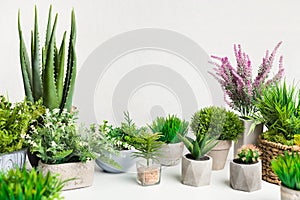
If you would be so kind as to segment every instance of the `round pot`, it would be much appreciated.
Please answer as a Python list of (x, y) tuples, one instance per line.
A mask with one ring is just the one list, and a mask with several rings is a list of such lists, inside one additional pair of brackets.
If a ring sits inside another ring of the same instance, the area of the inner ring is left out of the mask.
[(9, 153), (3, 154), (0, 155), (0, 171), (2, 171), (6, 172), (10, 170), (10, 169), (14, 169), (17, 167), (21, 169), (23, 168), (26, 158), (26, 153), (27, 149), (23, 149)]
[(224, 169), (227, 159), (230, 147), (232, 146), (232, 141), (230, 140), (218, 140), (218, 144), (207, 154), (214, 159), (213, 160), (212, 170), (220, 170)]
[(299, 200), (300, 198), (300, 191), (294, 190), (286, 187), (282, 185), (280, 186), (281, 196), (281, 200)]
[(212, 165), (212, 161), (213, 159), (209, 156), (205, 156), (204, 155), (203, 160), (195, 160), (191, 159), (190, 154), (187, 154), (182, 157), (182, 183), (186, 185), (197, 187), (207, 185), (209, 185), (211, 180)]
[(136, 162), (137, 177), (137, 181), (140, 185), (147, 186), (158, 184), (160, 183), (161, 177), (161, 166), (160, 164), (153, 161), (151, 160), (148, 165), (145, 160), (140, 160)]
[(262, 169), (261, 165), (261, 161), (258, 162), (253, 164), (242, 164), (236, 163), (234, 159), (233, 161), (230, 162), (230, 184), (233, 189), (238, 190), (249, 192), (255, 191), (261, 189)]
[(178, 142), (180, 143), (175, 143), (163, 144), (159, 151), (160, 155), (159, 160), (160, 164), (164, 166), (173, 166), (178, 165), (182, 157), (184, 145), (183, 142)]

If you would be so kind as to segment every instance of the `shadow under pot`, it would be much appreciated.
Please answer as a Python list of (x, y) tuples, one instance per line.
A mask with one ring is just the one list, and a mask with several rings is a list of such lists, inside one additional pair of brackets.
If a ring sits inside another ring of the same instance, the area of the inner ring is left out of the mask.
[(160, 183), (161, 177), (161, 165), (150, 159), (148, 163), (145, 159), (136, 161), (137, 175), (137, 181), (140, 185), (147, 186), (158, 184)]
[(6, 172), (10, 170), (11, 169), (19, 168), (22, 169), (24, 165), (26, 158), (26, 149), (23, 149), (9, 153), (1, 154), (0, 157), (0, 171)]
[(160, 156), (159, 159), (160, 164), (164, 166), (175, 166), (179, 164), (182, 157), (184, 146), (183, 142), (177, 142), (179, 143), (175, 143), (163, 144), (159, 151)]

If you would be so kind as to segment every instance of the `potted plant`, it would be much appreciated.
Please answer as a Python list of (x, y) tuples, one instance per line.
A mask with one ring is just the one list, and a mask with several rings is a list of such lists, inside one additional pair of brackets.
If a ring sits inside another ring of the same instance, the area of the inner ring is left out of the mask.
[(162, 136), (158, 139), (161, 141), (165, 143), (160, 150), (160, 154), (159, 161), (162, 165), (167, 166), (171, 166), (178, 165), (182, 157), (184, 144), (180, 141), (177, 135), (178, 132), (181, 136), (185, 136), (187, 134), (188, 130), (189, 123), (188, 122), (184, 120), (180, 120), (176, 115), (167, 115), (169, 116), (165, 118), (163, 117), (158, 117), (153, 121), (151, 125), (147, 125), (151, 130), (153, 133), (160, 132)]
[(160, 135), (159, 133), (151, 133), (144, 127), (143, 127), (138, 130), (139, 134), (134, 136), (133, 139), (138, 145), (136, 145), (136, 151), (131, 154), (135, 158), (142, 158), (142, 160), (138, 160), (136, 163), (137, 171), (137, 181), (140, 185), (147, 186), (152, 185), (159, 184), (161, 179), (161, 166), (159, 162), (158, 164), (159, 150), (164, 142), (159, 141)]
[(22, 169), (11, 169), (6, 173), (0, 171), (0, 199), (13, 199), (28, 200), (32, 199), (37, 200), (42, 200), (46, 199), (51, 200), (60, 200), (65, 199), (61, 195), (61, 191), (65, 183), (58, 178), (57, 175), (52, 175), (48, 173), (44, 176), (43, 174), (39, 173), (33, 168), (29, 173), (25, 167)]
[(46, 175), (49, 171), (52, 173), (57, 173), (61, 175), (59, 176), (63, 181), (74, 177), (75, 179), (66, 183), (63, 190), (85, 187), (92, 185), (94, 173), (94, 160), (95, 156), (88, 144), (80, 135), (76, 123), (76, 117), (77, 113), (70, 113), (66, 110), (61, 111), (57, 109), (50, 110), (46, 108), (46, 112), (43, 118), (43, 123), (38, 126), (32, 128), (31, 134), (27, 136), (27, 141), (31, 148), (31, 152), (36, 154), (40, 159), (38, 166), (41, 171)]
[(224, 92), (225, 101), (229, 106), (240, 114), (240, 117), (244, 124), (245, 130), (239, 138), (237, 143), (234, 146), (234, 155), (236, 155), (238, 149), (245, 144), (257, 144), (258, 136), (263, 132), (263, 124), (256, 118), (259, 116), (255, 103), (261, 94), (261, 89), (280, 81), (283, 76), (284, 70), (283, 63), (283, 57), (281, 56), (279, 60), (279, 70), (275, 76), (267, 80), (268, 77), (274, 62), (276, 52), (281, 44), (281, 42), (279, 42), (274, 49), (271, 54), (267, 51), (262, 63), (259, 67), (257, 75), (254, 80), (252, 77), (252, 65), (249, 56), (244, 52), (242, 50), (240, 45), (234, 45), (234, 53), (236, 58), (237, 66), (236, 68), (231, 65), (227, 57), (222, 57), (212, 56), (212, 58), (219, 62), (210, 62), (216, 66), (215, 73), (209, 72), (220, 84)]
[(237, 141), (237, 139), (240, 134), (244, 129), (243, 124), (239, 118), (234, 112), (228, 111), (224, 108), (213, 106), (207, 107), (200, 110), (193, 115), (191, 122), (191, 128), (193, 132), (200, 135), (204, 135), (208, 134), (217, 136), (218, 144), (207, 154), (213, 158), (213, 163), (212, 170), (220, 170), (224, 168), (228, 155), (229, 150), (232, 144), (232, 141)]
[(178, 133), (178, 136), (183, 142), (190, 153), (187, 154), (182, 157), (181, 179), (183, 184), (197, 187), (199, 186), (210, 185), (212, 166), (212, 158), (206, 154), (213, 148), (213, 147), (217, 145), (216, 137), (213, 136), (208, 133), (204, 135), (194, 132), (195, 140), (187, 136), (183, 137)]
[(279, 178), (281, 182), (281, 200), (296, 200), (300, 199), (300, 157), (298, 152), (294, 152), (290, 153), (286, 151), (285, 150), (284, 155), (279, 155), (276, 159), (272, 160), (272, 163), (271, 163), (273, 171), (276, 173)]
[(260, 160), (259, 160), (261, 152), (260, 151), (256, 146), (252, 144), (247, 144), (249, 145), (245, 145), (238, 151), (237, 158), (236, 158), (230, 162), (230, 184), (233, 189), (238, 190), (249, 192), (255, 191), (261, 189), (261, 179), (262, 175), (261, 164)]

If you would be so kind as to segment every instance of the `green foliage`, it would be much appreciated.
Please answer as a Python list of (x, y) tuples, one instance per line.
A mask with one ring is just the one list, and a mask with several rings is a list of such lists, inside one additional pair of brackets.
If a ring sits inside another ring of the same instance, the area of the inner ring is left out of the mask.
[(238, 159), (239, 163), (250, 164), (258, 162), (261, 154), (260, 150), (254, 145), (252, 144), (242, 146), (238, 151), (238, 155), (237, 153)]
[(280, 155), (274, 160), (271, 163), (272, 168), (275, 173), (279, 178), (282, 184), (287, 187), (291, 189), (298, 190), (300, 190), (300, 157), (298, 152), (292, 152), (291, 156), (287, 151), (286, 152), (285, 150), (284, 155), (285, 156)]
[(20, 61), (24, 87), (26, 96), (29, 101), (35, 102), (42, 98), (43, 105), (50, 109), (58, 108), (62, 111), (64, 108), (70, 111), (72, 104), (72, 100), (76, 75), (76, 54), (75, 50), (76, 34), (76, 27), (74, 10), (72, 10), (71, 17), (71, 27), (67, 58), (67, 67), (65, 70), (66, 44), (66, 31), (64, 33), (60, 48), (56, 47), (56, 38), (55, 34), (58, 16), (57, 13), (52, 27), (51, 25), (52, 17), (52, 6), (50, 6), (49, 11), (45, 45), (41, 49), (40, 44), (40, 38), (38, 28), (38, 20), (37, 9), (35, 6), (34, 29), (31, 33), (31, 63), (30, 63), (21, 28), (20, 15), (20, 11), (18, 14), (18, 25), (20, 45)]
[(189, 123), (188, 122), (184, 120), (180, 120), (176, 115), (167, 115), (169, 116), (165, 118), (161, 117), (156, 118), (152, 123), (152, 125), (148, 126), (152, 131), (153, 133), (160, 132), (162, 136), (161, 136), (159, 140), (166, 143), (177, 143), (180, 141), (178, 137), (177, 138), (177, 133), (178, 133), (183, 136), (185, 136), (186, 135), (188, 131), (188, 127)]
[(27, 172), (25, 166), (22, 170), (18, 169), (12, 169), (5, 173), (0, 171), (0, 199), (7, 200), (57, 200), (64, 199), (60, 194), (65, 182), (61, 182), (56, 175), (51, 175), (49, 171), (45, 177), (42, 173), (39, 173), (34, 169), (31, 170), (31, 172)]
[(219, 136), (218, 139), (221, 140), (232, 140), (236, 141), (240, 133), (244, 132), (244, 127), (242, 122), (237, 115), (230, 111), (228, 111), (224, 108), (212, 106), (211, 107), (207, 107), (200, 110), (193, 115), (191, 122), (191, 127), (192, 131), (196, 134), (205, 135)]
[(26, 136), (28, 138), (27, 141), (30, 146), (30, 150), (32, 153), (36, 153), (38, 157), (40, 157), (43, 162), (47, 164), (57, 164), (71, 162), (87, 162), (85, 161), (95, 158), (94, 154), (90, 150), (88, 144), (82, 139), (78, 132), (78, 129), (76, 125), (76, 113), (70, 113), (66, 110), (60, 111), (59, 109), (55, 109), (51, 110), (47, 109), (45, 114), (43, 117), (43, 123), (42, 123), (35, 127), (31, 127), (31, 134)]

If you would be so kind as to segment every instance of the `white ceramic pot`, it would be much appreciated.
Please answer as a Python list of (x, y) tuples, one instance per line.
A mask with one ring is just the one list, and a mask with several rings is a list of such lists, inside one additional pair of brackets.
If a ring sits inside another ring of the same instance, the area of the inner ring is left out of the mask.
[(281, 200), (300, 200), (300, 191), (294, 190), (286, 187), (282, 185), (280, 186), (281, 194)]
[(183, 142), (178, 142), (180, 143), (171, 143), (162, 145), (162, 146), (159, 151), (160, 155), (159, 160), (160, 164), (164, 166), (174, 166), (179, 164), (182, 157), (184, 145)]
[(93, 160), (91, 161), (87, 161), (86, 163), (80, 162), (71, 163), (57, 164), (45, 164), (40, 161), (39, 160), (38, 168), (43, 171), (41, 172), (45, 175), (49, 172), (53, 174), (59, 174), (59, 179), (64, 180), (75, 178), (76, 179), (66, 182), (66, 183), (63, 189), (63, 190), (67, 190), (81, 188), (91, 186), (93, 182), (94, 177), (94, 173), (95, 161)]
[(224, 169), (227, 159), (230, 148), (232, 145), (232, 141), (230, 140), (218, 140), (218, 144), (207, 154), (214, 159), (213, 160), (212, 170), (220, 170)]
[(153, 162), (152, 160), (147, 164), (145, 160), (140, 160), (136, 162), (137, 177), (137, 181), (140, 185), (147, 186), (152, 185), (159, 184), (161, 179), (161, 165), (158, 163)]
[(2, 171), (6, 172), (11, 169), (15, 169), (17, 167), (21, 169), (23, 168), (26, 159), (26, 155), (27, 149), (21, 149), (21, 150), (9, 153), (3, 154), (0, 155), (0, 171)]
[(212, 166), (212, 161), (213, 159), (209, 156), (205, 156), (205, 160), (194, 160), (190, 158), (190, 154), (187, 154), (182, 157), (182, 183), (186, 185), (197, 187), (200, 186), (209, 185), (211, 180)]

